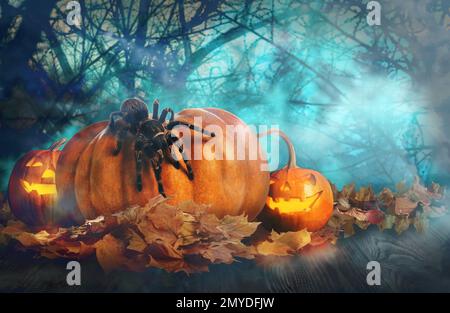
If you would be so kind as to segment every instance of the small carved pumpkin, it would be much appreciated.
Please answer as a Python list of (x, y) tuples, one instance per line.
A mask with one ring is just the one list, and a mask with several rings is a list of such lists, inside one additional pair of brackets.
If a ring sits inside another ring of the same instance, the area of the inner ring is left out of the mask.
[(301, 168), (296, 165), (296, 158), (294, 148), (289, 138), (282, 131), (277, 131), (280, 136), (285, 140), (289, 148), (289, 162), (287, 166), (271, 174), (269, 194), (267, 198), (264, 216), (270, 220), (273, 228), (280, 231), (294, 231), (306, 228), (310, 231), (316, 231), (322, 228), (327, 222), (332, 215), (333, 207), (333, 195), (331, 187), (327, 179), (321, 174), (315, 170)]
[(8, 199), (11, 210), (15, 217), (30, 226), (37, 227), (44, 227), (54, 225), (55, 221), (55, 214), (54, 210), (57, 193), (55, 182), (55, 173), (56, 165), (60, 152), (58, 149), (66, 140), (62, 139), (53, 144), (48, 150), (39, 150), (31, 151), (24, 155), (16, 164), (10, 177), (8, 188)]

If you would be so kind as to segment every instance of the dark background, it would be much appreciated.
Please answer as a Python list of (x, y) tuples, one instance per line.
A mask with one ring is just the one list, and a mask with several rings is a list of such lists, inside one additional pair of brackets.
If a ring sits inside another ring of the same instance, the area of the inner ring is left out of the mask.
[(381, 26), (369, 26), (366, 21), (368, 1), (354, 0), (297, 0), (217, 1), (81, 0), (79, 24), (68, 25), (72, 10), (65, 1), (0, 0), (0, 173), (4, 190), (12, 166), (19, 156), (30, 149), (44, 148), (60, 137), (70, 137), (88, 123), (106, 118), (129, 96), (141, 97), (149, 103), (155, 98), (176, 110), (191, 106), (202, 107), (209, 106), (226, 108), (252, 124), (277, 125), (290, 135), (298, 149), (298, 164), (319, 170), (339, 186), (354, 181), (358, 184), (372, 184), (378, 189), (418, 175), (427, 183), (434, 179), (444, 184), (449, 178), (449, 82), (449, 2), (444, 0), (381, 1)]
[[(277, 125), (291, 136), (296, 146), (299, 164), (322, 172), (339, 187), (352, 181), (360, 185), (371, 184), (377, 191), (418, 175), (424, 184), (436, 181), (445, 185), (450, 181), (449, 103), (450, 99), (450, 71), (449, 0), (381, 1), (381, 26), (369, 26), (366, 21), (368, 1), (352, 0), (253, 0), (220, 1), (80, 0), (81, 15), (77, 25), (67, 25), (68, 1), (0, 0), (0, 191), (5, 190), (11, 169), (18, 157), (31, 149), (45, 148), (58, 138), (71, 136), (84, 126), (106, 118), (129, 96), (139, 97), (149, 103), (158, 97), (163, 105), (179, 110), (185, 107), (221, 107), (234, 112), (250, 124)], [(399, 237), (392, 232), (380, 233), (374, 229), (339, 242), (337, 246), (279, 263), (262, 265), (247, 261), (229, 266), (212, 266), (210, 273), (189, 276), (152, 270), (142, 274), (118, 273), (104, 274), (94, 260), (83, 261), (83, 286), (69, 289), (65, 284), (65, 262), (36, 259), (29, 253), (17, 253), (7, 246), (0, 250), (0, 291), (284, 291), (450, 291), (450, 256), (448, 219), (434, 221), (425, 236), (409, 231)], [(375, 259), (382, 264), (382, 286), (370, 287), (365, 283), (366, 263)]]

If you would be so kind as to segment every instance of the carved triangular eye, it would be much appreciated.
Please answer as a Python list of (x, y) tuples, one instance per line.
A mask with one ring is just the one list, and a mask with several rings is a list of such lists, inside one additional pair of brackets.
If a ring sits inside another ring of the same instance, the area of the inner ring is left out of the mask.
[(312, 185), (316, 185), (316, 179), (314, 175), (313, 174), (309, 174), (311, 175), (308, 175), (307, 180), (308, 183)]
[(289, 192), (291, 190), (291, 186), (290, 186), (289, 182), (286, 181), (281, 187), (280, 190), (284, 192)]
[(54, 171), (50, 169), (46, 169), (42, 175), (41, 178), (55, 178), (55, 173)]
[(29, 161), (26, 165), (26, 167), (42, 167), (43, 165), (43, 163), (39, 161), (35, 161), (35, 159), (33, 159)]

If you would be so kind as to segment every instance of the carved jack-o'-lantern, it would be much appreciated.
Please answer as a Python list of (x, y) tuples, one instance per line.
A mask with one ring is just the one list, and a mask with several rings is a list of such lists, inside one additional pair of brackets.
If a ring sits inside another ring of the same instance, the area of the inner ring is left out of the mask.
[(291, 231), (300, 230), (306, 228), (310, 231), (316, 231), (323, 227), (332, 215), (333, 207), (333, 195), (331, 187), (327, 179), (317, 171), (301, 168), (296, 165), (296, 158), (294, 148), (289, 138), (283, 133), (277, 130), (276, 132), (285, 140), (289, 148), (289, 162), (287, 166), (271, 174), (270, 188), (266, 203), (265, 211), (263, 215), (270, 219), (273, 228), (280, 231)]
[(19, 219), (28, 225), (38, 227), (53, 225), (56, 219), (54, 209), (57, 194), (55, 182), (55, 175), (56, 163), (61, 152), (57, 149), (65, 142), (65, 138), (56, 142), (47, 150), (39, 150), (31, 151), (24, 155), (16, 164), (10, 177), (8, 188), (8, 200), (13, 214)]

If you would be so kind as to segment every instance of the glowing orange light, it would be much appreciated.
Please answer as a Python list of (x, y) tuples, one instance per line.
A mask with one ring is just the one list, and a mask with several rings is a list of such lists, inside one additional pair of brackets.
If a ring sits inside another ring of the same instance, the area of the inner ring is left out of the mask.
[(304, 198), (306, 199), (294, 198), (285, 199), (283, 198), (279, 198), (267, 197), (266, 203), (268, 207), (274, 210), (278, 209), (281, 213), (286, 213), (309, 212), (314, 205), (317, 200), (320, 196), (322, 192), (319, 192), (314, 195)]
[(30, 183), (24, 180), (21, 180), (21, 184), (24, 189), (27, 193), (30, 193), (34, 191), (39, 195), (51, 195), (56, 194), (56, 184), (52, 184)]

